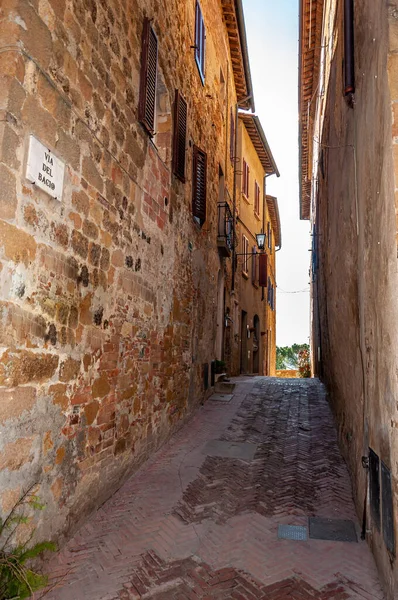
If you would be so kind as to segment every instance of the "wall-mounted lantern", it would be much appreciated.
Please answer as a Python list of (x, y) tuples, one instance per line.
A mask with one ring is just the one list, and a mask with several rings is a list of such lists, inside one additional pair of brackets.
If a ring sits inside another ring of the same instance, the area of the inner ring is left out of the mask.
[(257, 233), (256, 236), (257, 245), (259, 250), (264, 250), (265, 246), (266, 234), (264, 233)]

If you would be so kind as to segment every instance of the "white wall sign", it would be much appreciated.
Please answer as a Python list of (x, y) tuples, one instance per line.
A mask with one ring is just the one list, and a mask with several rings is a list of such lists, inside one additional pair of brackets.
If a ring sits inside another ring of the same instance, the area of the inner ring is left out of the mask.
[(65, 167), (65, 163), (55, 156), (51, 151), (32, 135), (30, 135), (26, 172), (26, 178), (54, 198), (61, 201), (62, 197), (64, 176)]

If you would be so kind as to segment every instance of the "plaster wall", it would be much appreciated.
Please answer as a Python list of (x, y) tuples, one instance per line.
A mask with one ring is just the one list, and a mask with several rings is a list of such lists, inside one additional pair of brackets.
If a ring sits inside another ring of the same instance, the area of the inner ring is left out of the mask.
[(398, 569), (395, 554), (388, 551), (382, 533), (372, 520), (367, 492), (367, 471), (363, 468), (361, 459), (372, 448), (392, 473), (395, 539), (397, 544), (398, 524), (397, 396), (398, 319), (397, 302), (398, 295), (394, 167), (395, 152), (391, 114), (391, 89), (397, 85), (396, 55), (391, 62), (389, 45), (390, 25), (396, 27), (397, 11), (386, 3), (379, 4), (366, 0), (355, 4), (355, 57), (356, 87), (354, 108), (348, 107), (343, 94), (343, 3), (338, 3), (333, 36), (333, 53), (328, 54), (330, 78), (327, 97), (320, 100), (324, 110), (316, 178), (313, 213), (317, 265), (314, 272), (315, 353), (320, 346), (321, 360), (318, 372), (328, 385), (337, 421), (341, 444), (353, 478), (353, 491), (359, 517), (366, 511), (367, 538), (374, 552), (390, 600), (398, 596)]
[[(238, 219), (237, 232), (239, 243), (238, 252), (243, 253), (242, 238), (244, 234), (249, 241), (249, 254), (256, 246), (256, 233), (267, 232), (268, 223), (271, 223), (266, 201), (265, 172), (253, 143), (242, 121), (239, 121), (238, 144), (239, 175), (237, 179), (237, 207)], [(247, 323), (250, 335), (245, 343), (245, 352), (247, 352), (247, 361), (245, 361), (246, 372), (253, 373), (253, 347), (257, 345), (254, 340), (254, 322), (255, 314), (259, 317), (260, 322), (259, 329), (260, 333), (259, 344), (259, 373), (265, 375), (274, 375), (276, 366), (276, 310), (272, 310), (267, 300), (267, 289), (263, 289), (252, 283), (252, 258), (249, 259), (247, 276), (243, 270), (243, 256), (239, 256), (237, 271), (237, 288), (240, 301), (240, 310), (244, 310), (247, 314)], [(276, 280), (275, 269), (275, 233), (273, 233), (270, 249), (267, 238), (265, 251), (268, 255), (268, 272), (274, 285)], [(242, 191), (242, 179), (243, 159), (248, 165), (250, 170), (249, 181), (249, 197), (245, 196)], [(258, 215), (254, 210), (255, 182), (260, 186), (260, 207)], [(240, 351), (242, 351), (242, 332), (240, 328)], [(256, 280), (258, 284), (258, 256), (257, 260), (257, 271)]]

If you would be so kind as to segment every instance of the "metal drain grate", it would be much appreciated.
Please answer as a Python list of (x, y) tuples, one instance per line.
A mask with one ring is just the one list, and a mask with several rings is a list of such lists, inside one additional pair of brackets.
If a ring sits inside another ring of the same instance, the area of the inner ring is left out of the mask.
[(243, 442), (236, 442), (216, 440), (212, 440), (207, 443), (202, 450), (202, 454), (210, 456), (226, 458), (237, 459), (249, 462), (253, 460), (257, 449), (257, 445)]
[(307, 531), (307, 527), (302, 526), (282, 525), (278, 525), (278, 539), (285, 539), (299, 541), (307, 541), (308, 537)]
[(331, 519), (319, 517), (311, 517), (309, 520), (309, 526), (310, 538), (315, 539), (348, 542), (356, 542), (358, 541), (354, 522), (350, 520), (345, 520)]

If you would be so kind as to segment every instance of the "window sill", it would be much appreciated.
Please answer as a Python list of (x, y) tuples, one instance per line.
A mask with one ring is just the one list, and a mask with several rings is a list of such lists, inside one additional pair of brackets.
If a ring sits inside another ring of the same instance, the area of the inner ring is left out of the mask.
[(248, 280), (249, 276), (248, 272), (242, 271), (242, 277), (247, 280)]
[(260, 215), (258, 213), (254, 212), (254, 215), (257, 221), (261, 221)]
[(259, 289), (259, 285), (256, 283), (252, 282), (252, 286), (256, 289)]
[(249, 197), (246, 196), (244, 192), (242, 192), (242, 196), (245, 202), (249, 205), (250, 205), (250, 202)]

